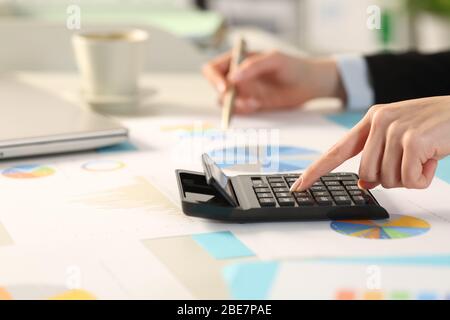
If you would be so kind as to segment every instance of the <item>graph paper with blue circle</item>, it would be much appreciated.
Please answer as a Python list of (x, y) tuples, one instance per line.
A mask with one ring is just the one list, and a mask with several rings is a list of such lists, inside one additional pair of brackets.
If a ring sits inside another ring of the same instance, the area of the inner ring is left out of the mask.
[(321, 154), (317, 151), (312, 149), (301, 147), (285, 145), (277, 146), (273, 144), (268, 146), (239, 146), (213, 150), (208, 153), (219, 167), (226, 170), (241, 172), (273, 173), (277, 172), (292, 172), (306, 169)]

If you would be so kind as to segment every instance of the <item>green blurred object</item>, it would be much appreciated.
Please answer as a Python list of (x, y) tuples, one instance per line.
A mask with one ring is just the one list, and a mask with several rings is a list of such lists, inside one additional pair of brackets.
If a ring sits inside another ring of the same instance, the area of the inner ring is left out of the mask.
[[(154, 8), (144, 5), (140, 8), (138, 5), (128, 6), (113, 6), (83, 5), (81, 12), (82, 25), (106, 24), (111, 25), (116, 23), (121, 24), (151, 25), (174, 34), (178, 36), (192, 41), (201, 46), (209, 46), (214, 45), (218, 42), (225, 25), (225, 20), (221, 15), (214, 12), (191, 9)], [(43, 5), (39, 6), (24, 6), (16, 10), (16, 15), (44, 21), (57, 22), (65, 23), (67, 17), (66, 6), (60, 5)]]
[(389, 10), (383, 10), (382, 13), (381, 22), (380, 39), (382, 44), (385, 49), (388, 49), (388, 47), (392, 40), (393, 27), (393, 13)]
[(448, 17), (450, 16), (450, 0), (409, 0), (410, 8), (415, 11), (425, 11), (436, 14)]

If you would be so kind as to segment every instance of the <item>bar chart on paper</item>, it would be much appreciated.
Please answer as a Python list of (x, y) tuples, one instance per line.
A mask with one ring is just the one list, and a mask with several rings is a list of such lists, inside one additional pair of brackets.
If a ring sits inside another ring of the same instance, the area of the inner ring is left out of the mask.
[(107, 210), (118, 210), (123, 209), (127, 210), (132, 209), (141, 209), (162, 212), (165, 214), (180, 215), (180, 211), (171, 200), (167, 198), (164, 194), (149, 181), (142, 177), (134, 177), (121, 186), (119, 186), (106, 190), (93, 193), (79, 197), (76, 201), (85, 205)]
[(69, 290), (63, 287), (47, 285), (11, 285), (13, 286), (1, 287), (0, 285), (0, 300), (96, 300), (95, 296), (86, 290), (78, 289)]
[(215, 232), (142, 240), (144, 246), (166, 266), (170, 271), (191, 293), (195, 298), (206, 299), (228, 299), (230, 296), (225, 281), (222, 276), (222, 271), (223, 267), (235, 263), (249, 261), (256, 259), (255, 254), (230, 232), (226, 231)]

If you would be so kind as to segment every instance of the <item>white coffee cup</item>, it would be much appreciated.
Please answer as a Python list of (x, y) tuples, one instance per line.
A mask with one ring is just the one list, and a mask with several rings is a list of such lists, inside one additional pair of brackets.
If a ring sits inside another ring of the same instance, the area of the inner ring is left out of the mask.
[(148, 32), (137, 29), (132, 30), (120, 31), (115, 32), (109, 31), (95, 31), (75, 34), (73, 37), (73, 44), (77, 62), (81, 75), (82, 94), (86, 101), (94, 107), (103, 109), (100, 111), (129, 111), (125, 109), (137, 106), (139, 102), (139, 77), (142, 72), (145, 52), (145, 45), (148, 39)]

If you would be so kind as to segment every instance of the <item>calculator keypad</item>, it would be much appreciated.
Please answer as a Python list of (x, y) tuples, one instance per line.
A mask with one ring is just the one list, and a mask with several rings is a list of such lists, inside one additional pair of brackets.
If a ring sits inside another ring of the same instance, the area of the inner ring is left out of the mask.
[(319, 181), (315, 182), (311, 188), (303, 192), (290, 192), (289, 189), (295, 182), (300, 175), (284, 175), (268, 176), (252, 177), (253, 188), (259, 202), (262, 207), (273, 207), (277, 206), (284, 207), (307, 206), (322, 206), (343, 205), (347, 206), (352, 205), (363, 205), (368, 203), (370, 199), (369, 195), (366, 191), (359, 188), (357, 184), (357, 176), (347, 173), (334, 173), (322, 177)]

